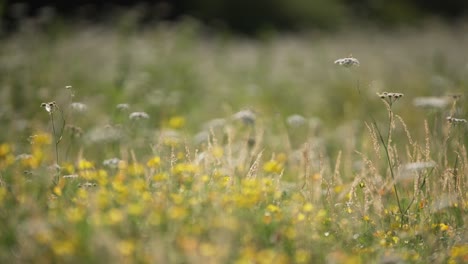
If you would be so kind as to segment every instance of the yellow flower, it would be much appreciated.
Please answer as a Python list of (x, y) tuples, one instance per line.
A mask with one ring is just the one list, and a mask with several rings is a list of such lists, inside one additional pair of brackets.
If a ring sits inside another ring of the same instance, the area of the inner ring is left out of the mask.
[(73, 222), (78, 222), (84, 219), (85, 213), (83, 209), (78, 207), (71, 207), (66, 210), (66, 213), (65, 213), (68, 220), (68, 221)]
[(271, 160), (267, 162), (266, 162), (263, 167), (264, 171), (270, 173), (280, 173), (283, 169), (283, 164), (279, 162), (276, 160)]
[(450, 226), (443, 223), (440, 223), (439, 225), (440, 231), (448, 231), (450, 227), (448, 227)]
[(154, 181), (159, 182), (164, 181), (168, 179), (168, 177), (167, 173), (160, 173), (155, 175), (154, 174), (153, 179)]
[(122, 222), (124, 218), (124, 215), (122, 211), (118, 209), (114, 208), (110, 209), (107, 215), (108, 217), (109, 224), (118, 224)]
[(215, 146), (211, 151), (214, 157), (218, 159), (222, 158), (224, 154), (224, 152), (223, 148), (219, 146)]
[(272, 213), (276, 213), (280, 212), (280, 208), (278, 206), (271, 204), (270, 203), (267, 207), (267, 211), (271, 212)]
[(2, 143), (1, 145), (0, 143), (0, 158), (4, 157), (8, 154), (10, 153), (12, 148), (10, 144), (6, 143)]
[(55, 254), (59, 256), (72, 255), (74, 254), (75, 250), (75, 244), (73, 241), (69, 240), (64, 240), (66, 241), (55, 241), (57, 242), (53, 243), (52, 248)]
[(132, 163), (128, 168), (128, 173), (133, 176), (136, 176), (144, 174), (145, 170), (143, 165), (139, 163)]
[(161, 158), (158, 156), (154, 156), (154, 157), (149, 160), (148, 159), (147, 165), (148, 167), (153, 168), (157, 168), (159, 167), (161, 162)]
[(311, 212), (313, 210), (313, 206), (312, 204), (308, 202), (309, 203), (306, 203), (303, 207), (303, 211), (306, 212)]
[(120, 241), (117, 245), (117, 248), (122, 255), (127, 256), (132, 255), (135, 250), (136, 247), (134, 242), (130, 240), (122, 240), (124, 241)]
[(180, 116), (174, 116), (169, 119), (169, 127), (170, 127), (174, 129), (180, 129), (180, 128), (184, 127), (186, 121), (184, 117)]
[(175, 166), (172, 170), (173, 175), (174, 174), (191, 173), (196, 173), (199, 171), (199, 167), (197, 165), (190, 163), (180, 163), (176, 165)]
[(52, 136), (48, 133), (39, 133), (39, 134), (31, 136), (30, 139), (31, 144), (40, 146), (44, 145), (48, 145), (51, 144), (52, 140)]
[(94, 164), (92, 162), (88, 161), (85, 159), (80, 159), (78, 162), (78, 169), (83, 170), (87, 170), (92, 169), (94, 168)]

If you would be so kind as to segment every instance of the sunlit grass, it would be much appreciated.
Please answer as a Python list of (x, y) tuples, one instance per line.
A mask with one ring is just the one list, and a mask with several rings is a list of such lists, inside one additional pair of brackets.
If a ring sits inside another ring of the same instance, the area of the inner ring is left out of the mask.
[[(461, 52), (468, 43), (462, 27), (453, 31), (443, 27), (387, 34), (371, 32), (344, 32), (338, 35), (274, 36), (270, 39), (256, 40), (206, 34), (193, 22), (175, 25), (157, 25), (153, 29), (120, 31), (108, 27), (86, 26), (52, 31), (33, 25), (2, 40), (0, 58), (0, 119), (3, 125), (0, 139), (0, 262), (181, 263), (461, 263), (468, 261), (468, 246), (466, 227), (468, 159), (466, 149), (466, 90), (468, 57)], [(346, 68), (332, 63), (342, 57), (359, 59), (359, 67)], [(405, 94), (389, 104), (381, 101), (385, 91)], [(60, 112), (46, 110), (47, 102), (55, 102)]]

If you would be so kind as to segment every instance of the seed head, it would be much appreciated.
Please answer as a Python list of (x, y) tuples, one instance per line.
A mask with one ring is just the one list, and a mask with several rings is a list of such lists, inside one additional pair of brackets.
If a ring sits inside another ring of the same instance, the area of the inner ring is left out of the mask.
[(54, 112), (57, 108), (57, 106), (55, 102), (56, 101), (52, 101), (52, 102), (45, 103), (41, 103), (41, 107), (42, 107), (50, 114)]

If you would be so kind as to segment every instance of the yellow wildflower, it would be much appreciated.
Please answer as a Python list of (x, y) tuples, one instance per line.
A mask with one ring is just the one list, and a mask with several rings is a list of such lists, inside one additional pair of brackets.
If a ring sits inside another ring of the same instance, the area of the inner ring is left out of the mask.
[(120, 241), (117, 245), (117, 248), (120, 253), (125, 256), (128, 256), (134, 253), (136, 246), (135, 247), (135, 242), (130, 240), (122, 240), (124, 241)]
[(10, 144), (6, 143), (2, 143), (1, 145), (0, 143), (0, 158), (4, 157), (8, 154), (10, 153), (12, 148)]
[(94, 168), (94, 164), (91, 162), (85, 159), (80, 159), (78, 162), (78, 169), (83, 170), (87, 170), (92, 169)]
[(276, 160), (271, 160), (267, 162), (266, 162), (263, 167), (264, 171), (270, 173), (280, 173), (283, 169), (283, 164), (279, 162)]
[(161, 162), (161, 158), (158, 156), (154, 156), (154, 157), (149, 160), (148, 159), (147, 165), (148, 167), (153, 168), (157, 168), (159, 167)]
[(184, 127), (186, 121), (184, 117), (180, 116), (175, 116), (170, 118), (168, 124), (169, 122), (169, 127), (173, 128), (174, 129), (179, 129)]

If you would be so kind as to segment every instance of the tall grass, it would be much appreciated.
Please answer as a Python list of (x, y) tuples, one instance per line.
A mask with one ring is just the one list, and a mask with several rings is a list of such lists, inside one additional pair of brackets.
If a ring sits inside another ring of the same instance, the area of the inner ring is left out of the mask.
[[(315, 34), (298, 36), (280, 35), (258, 40), (208, 33), (192, 20), (176, 24), (158, 24), (151, 28), (135, 29), (130, 26), (117, 30), (107, 26), (64, 25), (50, 29), (32, 23), (0, 41), (0, 117), (3, 127), (0, 140), (0, 259), (4, 262), (92, 262), (209, 263), (428, 263), (462, 263), (468, 259), (466, 223), (468, 159), (466, 149), (466, 89), (468, 57), (461, 52), (467, 43), (465, 26), (454, 29), (434, 25), (425, 29), (386, 33), (354, 30), (335, 35)], [(359, 68), (345, 69), (333, 64), (334, 59), (351, 54), (360, 60)], [(402, 92), (404, 96), (390, 108), (385, 106), (377, 94), (385, 91)], [(39, 106), (52, 100), (61, 111), (63, 130), (57, 130), (57, 117)], [(437, 97), (439, 104), (435, 104), (427, 96)]]

